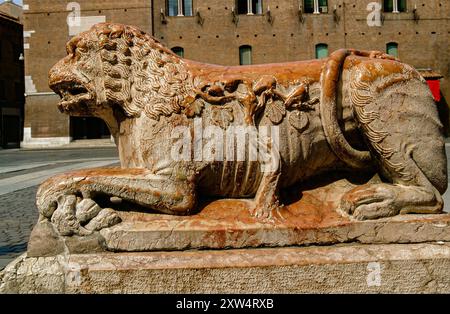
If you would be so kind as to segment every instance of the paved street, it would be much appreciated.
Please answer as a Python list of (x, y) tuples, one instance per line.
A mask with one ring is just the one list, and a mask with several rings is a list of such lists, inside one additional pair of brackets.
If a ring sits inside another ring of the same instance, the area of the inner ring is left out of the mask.
[(118, 162), (118, 156), (115, 147), (106, 148), (90, 148), (78, 149), (44, 150), (35, 151), (27, 150), (0, 150), (0, 270), (16, 257), (25, 251), (30, 233), (39, 216), (35, 204), (35, 196), (38, 185), (47, 178), (61, 172), (77, 169), (107, 166)]
[[(76, 169), (106, 166), (118, 163), (117, 150), (113, 147), (108, 148), (92, 148), (36, 151), (18, 150), (0, 150), (0, 269), (26, 250), (28, 240), (30, 232), (37, 220), (38, 215), (35, 203), (35, 196), (38, 185), (47, 178), (61, 172)], [(446, 212), (450, 210), (450, 191), (443, 196), (446, 202)], [(447, 156), (450, 156), (450, 144), (446, 144)]]

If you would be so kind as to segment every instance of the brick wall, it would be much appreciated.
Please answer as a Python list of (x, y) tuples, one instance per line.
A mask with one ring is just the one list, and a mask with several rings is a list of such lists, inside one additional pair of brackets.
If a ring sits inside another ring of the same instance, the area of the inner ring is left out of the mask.
[[(235, 0), (193, 0), (193, 16), (168, 17), (165, 0), (131, 0), (127, 1), (115, 0), (102, 1), (80, 0), (81, 16), (104, 16), (106, 21), (133, 24), (152, 34), (170, 48), (177, 46), (183, 47), (186, 58), (204, 62), (231, 65), (239, 65), (239, 45), (252, 45), (252, 63), (264, 63), (311, 59), (315, 57), (315, 46), (320, 43), (328, 44), (330, 52), (340, 48), (375, 49), (385, 51), (387, 42), (398, 42), (399, 57), (404, 61), (418, 68), (431, 68), (445, 76), (442, 82), (442, 91), (447, 103), (450, 98), (450, 68), (449, 63), (450, 49), (448, 44), (450, 35), (450, 2), (443, 0), (407, 0), (407, 11), (399, 14), (384, 13), (384, 24), (380, 27), (368, 27), (366, 18), (369, 13), (366, 9), (368, 3), (376, 0), (328, 0), (328, 14), (303, 14), (301, 22), (298, 12), (299, 6), (303, 1), (293, 0), (263, 0), (263, 13), (269, 5), (273, 23), (269, 23), (267, 15), (239, 15), (238, 24), (233, 23), (232, 9), (236, 4)], [(31, 78), (37, 92), (49, 92), (47, 81), (47, 73), (54, 63), (65, 55), (65, 44), (70, 38), (66, 19), (69, 12), (65, 9), (69, 1), (33, 0), (24, 0), (29, 9), (24, 14), (25, 31), (34, 31), (26, 41), (29, 46), (25, 51), (26, 63), (26, 75)], [(412, 18), (415, 3), (420, 18), (417, 22)], [(44, 137), (54, 133), (36, 131), (34, 135)], [(38, 101), (29, 102), (30, 95), (27, 99), (27, 106), (39, 106)], [(198, 23), (197, 10), (203, 20), (203, 24)], [(162, 23), (161, 8), (164, 12), (166, 23)], [(151, 8), (152, 2), (154, 7), (152, 23)], [(337, 23), (333, 11), (336, 5)], [(30, 108), (29, 112), (35, 112)]]

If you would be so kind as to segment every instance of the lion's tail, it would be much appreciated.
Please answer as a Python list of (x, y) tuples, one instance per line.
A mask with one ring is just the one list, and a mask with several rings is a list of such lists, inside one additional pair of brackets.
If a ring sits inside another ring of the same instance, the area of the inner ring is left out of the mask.
[(338, 123), (337, 106), (337, 88), (340, 76), (342, 66), (347, 56), (354, 54), (366, 56), (371, 56), (374, 52), (363, 52), (347, 49), (341, 49), (332, 53), (323, 68), (321, 75), (321, 89), (320, 114), (325, 136), (332, 150), (340, 159), (353, 168), (362, 169), (366, 168), (371, 162), (371, 154), (367, 151), (359, 151), (351, 146), (344, 136)]

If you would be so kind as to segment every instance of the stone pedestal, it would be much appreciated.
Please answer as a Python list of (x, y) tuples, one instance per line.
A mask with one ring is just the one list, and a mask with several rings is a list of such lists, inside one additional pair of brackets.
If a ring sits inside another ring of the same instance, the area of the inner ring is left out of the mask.
[(67, 252), (71, 254), (108, 252), (140, 252), (199, 249), (239, 249), (265, 247), (279, 247), (317, 245), (330, 245), (344, 243), (382, 244), (399, 243), (421, 243), (441, 241), (450, 242), (450, 214), (427, 215), (421, 214), (400, 215), (382, 219), (358, 221), (339, 210), (339, 203), (344, 193), (357, 186), (344, 179), (331, 184), (292, 192), (293, 198), (285, 197), (287, 204), (280, 212), (280, 216), (273, 220), (266, 220), (257, 218), (250, 214), (250, 204), (247, 200), (227, 199), (210, 201), (204, 200), (200, 203), (198, 213), (187, 216), (166, 215), (139, 211), (134, 207), (117, 210), (122, 222), (87, 237), (60, 237), (49, 222), (44, 221), (37, 224), (31, 236), (28, 248), (28, 257), (52, 256)]
[(273, 248), (166, 252), (71, 254), (51, 257), (29, 258), (24, 255), (8, 266), (0, 275), (0, 293), (195, 293), (450, 293), (450, 243), (438, 243), (374, 245), (348, 244), (320, 247)]
[(202, 204), (199, 212), (190, 216), (171, 216), (125, 209), (117, 211), (123, 222), (87, 236), (61, 237), (51, 223), (45, 220), (38, 223), (32, 233), (27, 253), (12, 263), (1, 273), (0, 292), (41, 293), (298, 293), (324, 293), (339, 292), (368, 293), (417, 292), (432, 293), (450, 292), (450, 215), (401, 215), (377, 220), (357, 221), (336, 209), (343, 190), (350, 185), (344, 181), (337, 181), (329, 191), (313, 189), (302, 192), (302, 198), (290, 203), (281, 211), (282, 219), (271, 221), (258, 219), (249, 214), (248, 202), (244, 200), (218, 200)]

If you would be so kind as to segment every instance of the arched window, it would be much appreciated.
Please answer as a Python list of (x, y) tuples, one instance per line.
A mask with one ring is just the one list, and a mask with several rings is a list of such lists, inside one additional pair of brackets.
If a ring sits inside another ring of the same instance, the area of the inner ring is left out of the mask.
[(236, 0), (237, 13), (240, 14), (246, 14), (250, 15), (255, 14), (262, 14), (262, 0)]
[(386, 45), (386, 50), (387, 54), (391, 55), (395, 57), (398, 57), (398, 44), (394, 42), (391, 42)]
[(407, 8), (406, 0), (384, 0), (383, 4), (383, 8), (384, 12), (394, 12), (392, 13), (406, 12)]
[(248, 65), (252, 64), (252, 47), (248, 45), (244, 45), (239, 47), (239, 55), (240, 65)]
[(315, 48), (315, 57), (318, 59), (324, 58), (328, 57), (328, 45), (326, 44), (320, 43), (322, 44), (317, 44)]
[(167, 11), (169, 16), (191, 16), (193, 15), (192, 4), (192, 0), (167, 0)]
[(176, 46), (178, 47), (174, 47), (171, 49), (174, 53), (183, 58), (184, 56), (184, 48), (180, 47)]

